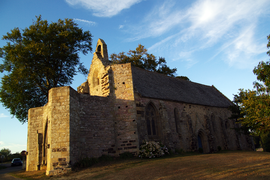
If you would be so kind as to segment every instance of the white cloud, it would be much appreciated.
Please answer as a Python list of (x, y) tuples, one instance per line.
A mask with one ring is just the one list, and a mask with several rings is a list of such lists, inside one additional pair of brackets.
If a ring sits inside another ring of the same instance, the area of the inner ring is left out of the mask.
[[(176, 3), (177, 1), (170, 0), (152, 9), (142, 22), (132, 27), (134, 30), (135, 37), (129, 40), (137, 40), (150, 37), (163, 37), (163, 39), (148, 49), (160, 51), (160, 47), (164, 50), (169, 51), (175, 56), (170, 59), (183, 59), (179, 51), (196, 53), (196, 51), (200, 51), (209, 48), (216, 48), (219, 52), (212, 56), (212, 60), (216, 56), (220, 54), (226, 55), (227, 57), (225, 61), (230, 65), (238, 64), (241, 65), (246, 62), (239, 60), (244, 56), (249, 57), (250, 63), (244, 64), (254, 64), (254, 60), (251, 58), (266, 51), (265, 44), (263, 46), (256, 36), (257, 27), (259, 18), (265, 14), (269, 14), (270, 2), (269, 0), (244, 0), (198, 0), (189, 7), (185, 9), (181, 9)], [(191, 58), (192, 54), (188, 57)]]
[(72, 19), (75, 21), (79, 21), (85, 23), (89, 25), (96, 25), (96, 23), (92, 21), (82, 19), (74, 18)]
[(94, 16), (103, 17), (111, 17), (116, 15), (122, 11), (123, 9), (127, 9), (131, 7), (133, 5), (142, 1), (143, 0), (97, 0), (66, 0), (66, 2), (72, 6), (78, 5), (90, 10), (92, 10)]
[(122, 29), (124, 26), (125, 25), (119, 25), (119, 29)]
[(231, 66), (236, 66), (239, 68), (244, 68), (253, 67), (258, 64), (259, 61), (266, 60), (267, 57), (265, 55), (265, 59), (257, 58), (256, 59), (256, 55), (260, 54), (264, 54), (266, 51), (266, 45), (261, 43), (256, 43), (255, 39), (254, 38), (254, 26), (253, 26), (246, 28), (242, 31), (241, 31), (240, 35), (233, 40), (230, 45), (225, 44), (221, 49), (225, 48), (224, 49), (225, 54), (226, 53), (227, 57), (226, 62)]
[(0, 116), (0, 118), (10, 117), (9, 116), (4, 114), (5, 113), (1, 113)]
[(4, 142), (2, 141), (0, 141), (0, 145), (4, 145)]

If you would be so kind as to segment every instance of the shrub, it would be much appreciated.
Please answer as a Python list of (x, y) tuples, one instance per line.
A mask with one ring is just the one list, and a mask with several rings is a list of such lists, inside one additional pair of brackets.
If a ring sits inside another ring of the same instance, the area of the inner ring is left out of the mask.
[(219, 146), (217, 147), (218, 151), (221, 151), (222, 147), (221, 149), (221, 146)]
[(199, 153), (203, 153), (203, 149), (201, 148), (198, 149)]
[(160, 157), (166, 154), (169, 154), (168, 148), (164, 145), (160, 144), (159, 142), (151, 141), (147, 142), (147, 140), (145, 143), (140, 146), (139, 157), (144, 158), (151, 158)]

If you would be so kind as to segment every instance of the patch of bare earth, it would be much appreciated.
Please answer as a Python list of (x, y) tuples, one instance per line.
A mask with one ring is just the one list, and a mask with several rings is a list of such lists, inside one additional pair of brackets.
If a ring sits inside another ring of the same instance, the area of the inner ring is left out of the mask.
[(52, 177), (49, 179), (97, 179), (104, 180), (110, 179), (114, 180), (128, 179), (139, 180), (155, 179), (159, 180), (164, 179), (241, 179), (245, 180), (248, 179), (253, 180), (264, 179), (270, 179), (270, 153), (262, 152), (251, 152), (235, 151), (233, 152), (207, 154), (187, 156), (181, 156), (166, 158), (141, 160), (141, 159), (112, 162), (98, 164), (89, 168), (60, 177)]

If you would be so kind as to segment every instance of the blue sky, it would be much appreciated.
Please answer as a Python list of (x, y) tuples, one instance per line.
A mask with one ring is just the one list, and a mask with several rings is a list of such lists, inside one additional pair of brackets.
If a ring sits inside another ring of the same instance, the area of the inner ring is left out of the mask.
[[(252, 72), (253, 68), (261, 61), (266, 61), (270, 58), (266, 54), (267, 37), (270, 33), (270, 0), (193, 0), (187, 1), (179, 0), (58, 0), (0, 0), (0, 36), (4, 35), (12, 29), (16, 27), (23, 29), (33, 23), (38, 15), (50, 22), (55, 22), (59, 19), (69, 18), (74, 19), (83, 30), (89, 30), (93, 36), (93, 50), (99, 37), (107, 43), (109, 54), (129, 51), (135, 49), (140, 44), (144, 45), (152, 54), (165, 58), (169, 67), (177, 69), (177, 75), (189, 77), (191, 81), (207, 85), (213, 85), (231, 100), (239, 88), (252, 89), (252, 84), (256, 79)], [(4, 108), (1, 103), (0, 108), (0, 149), (5, 148), (11, 149), (12, 153), (19, 152), (26, 149), (27, 139), (27, 123), (22, 125), (16, 118), (12, 118), (8, 110)], [(77, 75), (71, 86), (75, 89), (87, 79), (83, 75)], [(81, 60), (88, 69), (92, 59), (92, 52), (85, 56), (81, 54)], [(5, 45), (6, 41), (0, 40), (0, 47)]]

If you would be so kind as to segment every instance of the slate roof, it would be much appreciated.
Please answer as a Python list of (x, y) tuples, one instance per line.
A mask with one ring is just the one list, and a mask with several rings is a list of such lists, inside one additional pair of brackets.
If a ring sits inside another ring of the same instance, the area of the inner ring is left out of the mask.
[(134, 67), (132, 66), (133, 83), (135, 88), (139, 94), (143, 97), (153, 98), (157, 99), (173, 101), (202, 105), (218, 107), (229, 107), (233, 103), (227, 98), (213, 86), (208, 86), (181, 79), (169, 77), (165, 75), (141, 69), (142, 68)]

